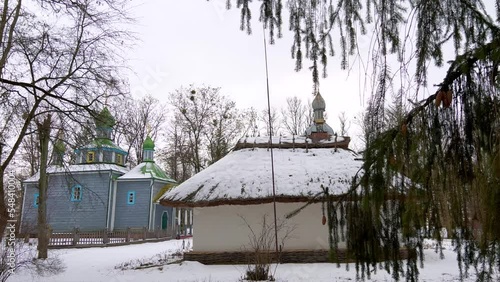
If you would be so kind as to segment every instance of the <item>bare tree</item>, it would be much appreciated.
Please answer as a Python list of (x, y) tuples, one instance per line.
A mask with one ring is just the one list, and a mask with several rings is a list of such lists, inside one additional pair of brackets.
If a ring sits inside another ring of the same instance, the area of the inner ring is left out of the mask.
[(306, 129), (309, 124), (307, 123), (308, 107), (302, 103), (302, 102), (298, 97), (294, 96), (295, 97), (289, 97), (285, 100), (287, 101), (286, 107), (281, 109), (282, 119), (282, 123), (285, 129), (289, 134), (294, 135), (300, 135), (304, 133)]
[(179, 125), (181, 130), (186, 134), (188, 147), (189, 158), (195, 173), (201, 171), (205, 166), (210, 164), (223, 157), (229, 150), (236, 141), (237, 137), (242, 134), (243, 128), (240, 118), (241, 118), (235, 107), (235, 103), (220, 93), (220, 88), (206, 87), (195, 87), (193, 86), (189, 89), (185, 88), (181, 88), (170, 94), (169, 98), (171, 106), (174, 107), (174, 123)]
[(155, 140), (160, 136), (159, 132), (166, 120), (166, 115), (165, 106), (157, 99), (150, 95), (149, 95), (139, 99), (135, 99), (131, 98), (124, 103), (121, 101), (116, 105), (113, 106), (118, 114), (117, 119), (117, 135), (117, 143), (125, 143), (128, 148), (129, 154), (132, 152), (136, 154), (134, 159), (129, 155), (129, 162), (134, 164), (141, 163), (143, 158), (143, 152), (142, 148), (144, 141), (148, 135)]
[(222, 99), (216, 112), (214, 112), (212, 121), (208, 124), (208, 130), (205, 132), (208, 144), (208, 163), (211, 164), (217, 161), (226, 155), (241, 136), (244, 128), (243, 122), (241, 118), (242, 116), (236, 108), (235, 102), (226, 99)]
[(20, 147), (20, 156), (21, 160), (28, 164), (29, 170), (29, 175), (34, 175), (38, 170), (40, 165), (39, 162), (39, 144), (36, 134), (29, 134), (24, 138)]
[(346, 118), (345, 112), (341, 112), (338, 117), (339, 118), (340, 128), (340, 136), (347, 136), (348, 132), (349, 129), (351, 125), (349, 121), (348, 123), (347, 116)]
[[(56, 112), (63, 116), (62, 126), (66, 126), (71, 121), (81, 121), (94, 114), (94, 110), (104, 101), (104, 97), (111, 97), (122, 94), (123, 83), (119, 80), (119, 66), (115, 63), (120, 61), (119, 50), (124, 45), (127, 33), (119, 30), (115, 24), (128, 20), (122, 12), (126, 1), (118, 0), (106, 0), (98, 2), (88, 1), (69, 1), (47, 0), (30, 3), (29, 9), (24, 8), (22, 1), (10, 1), (4, 0), (4, 8), (0, 13), (0, 35), (3, 39), (0, 43), (0, 99), (5, 102), (0, 105), (2, 113), (9, 113), (1, 125), (3, 137), (8, 144), (5, 157), (0, 165), (0, 230), (1, 234), (6, 226), (7, 214), (4, 199), (4, 190), (3, 181), (4, 173), (18, 151), (25, 136), (33, 133), (32, 122), (38, 117), (51, 112)], [(54, 21), (49, 15), (57, 14), (58, 21)]]
[(263, 123), (266, 131), (265, 135), (268, 136), (270, 135), (270, 130), (272, 127), (272, 135), (277, 136), (280, 134), (281, 127), (280, 118), (279, 114), (276, 108), (271, 108), (271, 112), (270, 115), (271, 117), (269, 121), (269, 113), (268, 109), (263, 110), (260, 115), (259, 117), (259, 121)]
[[(307, 104), (307, 108), (308, 110), (305, 123), (306, 123), (307, 127), (308, 126), (312, 125), (314, 122), (314, 116), (312, 106), (311, 107), (312, 102), (308, 99)], [(325, 111), (324, 116), (324, 118), (327, 119), (327, 114)]]
[(164, 149), (160, 149), (157, 155), (161, 162), (165, 163), (166, 167), (166, 172), (174, 179), (180, 183), (192, 176), (193, 170), (190, 159), (189, 140), (186, 132), (183, 131), (181, 126), (175, 122), (171, 122), (171, 128), (167, 130), (166, 136), (167, 144)]
[(192, 89), (181, 88), (170, 94), (170, 103), (175, 109), (174, 123), (178, 123), (182, 126), (182, 130), (187, 133), (189, 144), (190, 160), (196, 174), (204, 167), (202, 148), (203, 148), (202, 141), (204, 137), (204, 131), (210, 120), (212, 111), (215, 111), (215, 104), (219, 97), (219, 88), (204, 87), (206, 88)]
[(244, 110), (242, 115), (242, 119), (244, 124), (243, 127), (244, 127), (243, 136), (251, 136), (253, 137), (260, 136), (260, 131), (258, 123), (258, 113), (256, 109), (252, 107), (251, 108)]

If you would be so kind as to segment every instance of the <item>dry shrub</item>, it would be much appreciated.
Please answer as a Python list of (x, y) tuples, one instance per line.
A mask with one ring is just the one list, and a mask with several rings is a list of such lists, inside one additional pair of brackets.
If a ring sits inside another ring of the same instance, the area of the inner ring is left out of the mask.
[[(285, 242), (290, 236), (294, 229), (293, 227), (288, 226), (284, 220), (277, 221), (275, 225), (273, 220), (269, 221), (266, 214), (264, 215), (261, 222), (259, 230), (255, 230), (251, 225), (244, 217), (240, 216), (243, 220), (245, 224), (250, 231), (249, 238), (249, 245), (242, 247), (245, 251), (249, 252), (248, 265), (244, 279), (252, 281), (261, 281), (263, 280), (274, 281), (274, 276), (270, 272), (271, 263), (274, 262), (279, 263), (282, 250)], [(277, 230), (278, 236), (278, 253), (276, 250), (276, 234), (275, 230)], [(275, 274), (276, 269), (274, 269)]]
[(64, 271), (65, 267), (61, 260), (57, 257), (50, 257), (46, 259), (37, 259), (37, 245), (30, 242), (25, 243), (23, 239), (15, 239), (14, 241), (5, 240), (0, 243), (0, 281), (3, 282), (7, 280), (12, 274), (21, 270), (30, 272), (37, 276), (43, 277), (57, 274)]

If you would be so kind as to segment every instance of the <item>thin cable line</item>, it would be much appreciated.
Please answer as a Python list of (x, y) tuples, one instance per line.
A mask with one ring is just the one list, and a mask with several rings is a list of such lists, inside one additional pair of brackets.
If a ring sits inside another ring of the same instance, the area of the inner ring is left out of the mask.
[(276, 260), (278, 264), (279, 254), (278, 239), (277, 220), (276, 197), (275, 181), (274, 164), (273, 148), (272, 139), (273, 133), (271, 119), (270, 95), (269, 86), (268, 70), (267, 49), (265, 30), (265, 27), (263, 24), (263, 32), (264, 46), (265, 56), (266, 78), (267, 96), (268, 110), (269, 132), (270, 147), (271, 165), (272, 182), (273, 194), (273, 200), (274, 222), (276, 256)]

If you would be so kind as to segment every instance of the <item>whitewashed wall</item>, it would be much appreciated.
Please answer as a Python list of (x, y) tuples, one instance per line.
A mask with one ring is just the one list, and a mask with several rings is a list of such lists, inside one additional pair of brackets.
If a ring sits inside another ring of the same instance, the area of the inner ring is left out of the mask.
[[(273, 203), (268, 204), (252, 205), (232, 205), (212, 207), (194, 208), (194, 225), (193, 250), (198, 252), (237, 251), (243, 251), (248, 248), (250, 229), (246, 225), (243, 218), (251, 225), (255, 233), (260, 232), (264, 215), (267, 215), (268, 224), (274, 224), (273, 217)], [(321, 203), (316, 204), (312, 204), (290, 219), (286, 220), (286, 226), (293, 229), (289, 239), (284, 243), (283, 250), (326, 250), (329, 248), (328, 243), (328, 235), (327, 224), (322, 226), (322, 218)], [(277, 211), (278, 221), (283, 220), (285, 215), (303, 206), (303, 203), (277, 203)], [(338, 247), (342, 247), (341, 243)]]

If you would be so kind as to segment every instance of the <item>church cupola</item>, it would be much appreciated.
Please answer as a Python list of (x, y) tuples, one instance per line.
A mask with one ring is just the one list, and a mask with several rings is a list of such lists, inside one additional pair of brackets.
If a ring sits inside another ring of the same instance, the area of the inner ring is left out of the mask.
[(310, 138), (315, 142), (322, 140), (328, 139), (334, 134), (333, 130), (325, 121), (324, 113), (326, 108), (326, 102), (318, 91), (311, 105), (313, 109), (313, 122), (306, 131), (306, 136)]
[(63, 165), (63, 161), (66, 148), (64, 141), (62, 141), (61, 137), (58, 137), (58, 138), (54, 144), (53, 149), (52, 161), (52, 165), (61, 166)]
[(318, 93), (315, 97), (312, 103), (313, 112), (314, 116), (314, 123), (319, 124), (323, 124), (325, 121), (324, 116), (324, 112), (326, 108), (325, 100), (322, 97), (320, 93)]
[(154, 149), (155, 145), (153, 141), (149, 135), (148, 135), (145, 140), (143, 144), (143, 161), (146, 162), (154, 162)]
[(97, 138), (107, 139), (111, 140), (112, 138), (112, 132), (113, 128), (116, 123), (115, 119), (114, 118), (111, 114), (107, 107), (105, 107), (95, 118), (96, 132)]
[(77, 157), (77, 164), (115, 164), (121, 166), (125, 166), (126, 156), (127, 158), (127, 152), (114, 143), (112, 139), (113, 128), (116, 123), (115, 119), (106, 106), (102, 111), (97, 114), (94, 119), (95, 123), (96, 138), (89, 143), (75, 150)]

